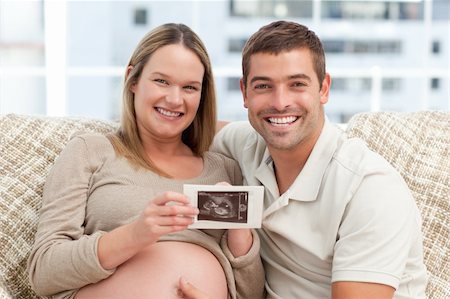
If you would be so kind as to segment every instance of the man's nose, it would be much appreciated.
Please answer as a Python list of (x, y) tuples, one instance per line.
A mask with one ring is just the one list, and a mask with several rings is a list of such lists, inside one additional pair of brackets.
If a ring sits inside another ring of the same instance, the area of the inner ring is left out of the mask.
[(288, 91), (285, 87), (281, 86), (275, 89), (274, 96), (272, 102), (272, 106), (276, 109), (280, 111), (281, 111), (290, 106), (290, 96)]

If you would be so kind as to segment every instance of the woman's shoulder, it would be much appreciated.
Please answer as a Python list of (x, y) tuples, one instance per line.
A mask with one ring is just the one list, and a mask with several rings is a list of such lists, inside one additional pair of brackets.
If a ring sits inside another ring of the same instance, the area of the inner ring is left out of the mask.
[(87, 152), (88, 155), (95, 156), (99, 155), (102, 156), (108, 156), (114, 152), (113, 147), (107, 135), (102, 134), (98, 133), (84, 132), (77, 132), (72, 134), (68, 143), (65, 150), (71, 152)]
[(72, 142), (82, 142), (86, 144), (86, 146), (91, 147), (96, 147), (111, 146), (111, 143), (107, 135), (99, 133), (85, 132), (75, 132), (75, 133), (71, 135), (70, 140)]

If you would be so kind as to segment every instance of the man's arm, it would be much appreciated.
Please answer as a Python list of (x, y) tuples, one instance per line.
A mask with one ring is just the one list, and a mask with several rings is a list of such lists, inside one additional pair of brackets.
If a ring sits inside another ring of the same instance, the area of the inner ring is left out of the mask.
[(341, 281), (332, 283), (332, 299), (358, 299), (362, 298), (367, 299), (392, 299), (395, 291), (393, 287), (386, 285), (374, 283), (355, 282), (345, 281)]

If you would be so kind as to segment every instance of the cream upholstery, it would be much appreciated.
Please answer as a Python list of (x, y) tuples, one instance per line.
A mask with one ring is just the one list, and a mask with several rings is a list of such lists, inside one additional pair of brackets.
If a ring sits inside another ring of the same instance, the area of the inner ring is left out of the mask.
[(422, 230), (424, 235), (424, 257), (429, 273), (429, 281), (427, 289), (428, 299), (450, 299), (450, 112), (420, 112), (399, 114), (395, 113), (380, 112), (378, 113), (366, 113), (357, 115), (350, 120), (347, 129), (348, 135), (358, 137), (365, 140), (369, 147), (383, 156), (401, 173), (411, 190), (421, 212), (423, 220)]
[(87, 131), (107, 132), (113, 130), (113, 124), (96, 120), (68, 118), (33, 117), (31, 116), (8, 115), (0, 117), (0, 249), (0, 289), (0, 298), (38, 298), (29, 287), (26, 271), (26, 259), (33, 243), (38, 217), (38, 210), (41, 204), (42, 191), (46, 176), (54, 160), (65, 145), (72, 134), (78, 131)]
[[(430, 277), (427, 292), (430, 299), (450, 299), (450, 112), (379, 113), (367, 113), (354, 116), (349, 123), (347, 129), (348, 135), (363, 138), (371, 148), (381, 154), (399, 170), (412, 190), (423, 217), (424, 247), (425, 259)], [(80, 131), (110, 132), (115, 129), (115, 124), (99, 120), (76, 118), (56, 118), (32, 116), (6, 115), (0, 117), (0, 298), (38, 298), (29, 287), (25, 270), (27, 257), (33, 241), (40, 206), (43, 185), (47, 174), (54, 161), (73, 133)]]

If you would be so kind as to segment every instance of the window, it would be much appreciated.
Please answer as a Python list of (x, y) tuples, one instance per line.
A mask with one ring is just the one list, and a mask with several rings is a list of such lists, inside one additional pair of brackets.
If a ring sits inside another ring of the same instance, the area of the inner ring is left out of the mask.
[(423, 19), (423, 2), (395, 1), (384, 1), (380, 0), (376, 1), (346, 1), (338, 0), (340, 1), (333, 0), (335, 1), (322, 1), (322, 8), (321, 13), (323, 18), (328, 19), (338, 19), (361, 20), (418, 20)]
[(236, 38), (230, 38), (228, 42), (228, 51), (234, 53), (241, 53), (244, 46), (247, 40), (248, 39)]
[(363, 92), (370, 91), (371, 87), (372, 87), (372, 83), (370, 78), (341, 78), (337, 77), (332, 80), (331, 89), (334, 91), (348, 92), (349, 91), (357, 93)]
[(401, 79), (397, 78), (383, 78), (382, 81), (382, 89), (383, 91), (392, 92), (401, 90)]
[(440, 89), (440, 79), (438, 78), (432, 78), (431, 81), (431, 88), (432, 90), (436, 90)]
[(137, 25), (146, 25), (147, 23), (147, 10), (142, 8), (139, 8), (134, 10), (134, 24)]
[(435, 20), (449, 20), (450, 18), (450, 1), (446, 0), (433, 0), (432, 5), (433, 3), (432, 15), (432, 19)]
[(353, 53), (357, 54), (380, 53), (387, 53), (396, 54), (401, 52), (402, 47), (401, 41), (395, 40), (390, 41), (388, 40), (378, 41), (356, 40), (331, 40), (323, 39), (323, 46), (326, 53)]
[(240, 78), (238, 77), (230, 77), (228, 78), (227, 79), (227, 90), (230, 91), (240, 91)]
[(231, 16), (240, 17), (269, 17), (284, 18), (288, 17), (303, 18), (312, 18), (312, 0), (304, 0), (300, 1), (284, 0), (273, 1), (263, 0), (230, 0), (230, 12)]
[(436, 41), (436, 40), (432, 42), (432, 53), (435, 54), (439, 54), (441, 50), (441, 46), (440, 41)]

